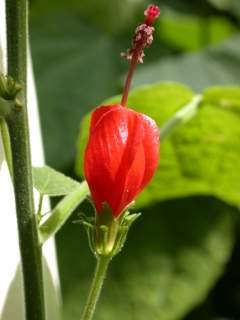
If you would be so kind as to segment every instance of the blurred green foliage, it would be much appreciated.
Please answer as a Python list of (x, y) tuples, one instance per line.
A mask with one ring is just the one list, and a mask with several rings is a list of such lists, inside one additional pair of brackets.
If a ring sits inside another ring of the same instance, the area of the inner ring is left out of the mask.
[[(162, 156), (160, 169), (152, 184), (138, 200), (137, 204), (143, 215), (132, 229), (125, 249), (113, 262), (96, 318), (100, 320), (124, 319), (181, 320), (188, 314), (187, 320), (212, 320), (221, 317), (233, 318), (240, 314), (239, 304), (219, 306), (216, 299), (221, 293), (215, 291), (209, 296), (230, 258), (236, 237), (237, 209), (240, 197), (239, 182), (239, 114), (240, 98), (239, 94), (240, 72), (240, 8), (238, 0), (164, 0), (155, 2), (161, 4), (162, 14), (156, 28), (154, 45), (146, 53), (145, 63), (139, 67), (134, 80), (134, 86), (162, 81), (174, 81), (185, 84), (160, 84), (135, 90), (128, 104), (154, 117), (160, 124), (191, 99), (193, 92), (204, 93), (204, 102), (197, 117), (193, 119), (185, 126), (177, 130), (162, 145)], [(107, 98), (120, 93), (128, 63), (119, 59), (119, 53), (129, 47), (134, 25), (142, 19), (142, 11), (148, 2), (144, 0), (118, 0), (114, 1), (98, 0), (33, 0), (31, 4), (31, 41), (36, 81), (38, 92), (47, 163), (52, 166), (69, 174), (73, 174), (79, 125), (84, 115)], [(90, 256), (84, 231), (78, 226), (72, 226), (71, 219), (59, 234), (57, 240), (60, 272), (62, 283), (64, 307), (64, 320), (75, 320), (79, 318), (95, 260)], [(235, 291), (231, 291), (231, 301), (237, 301), (240, 287), (236, 286)], [(201, 302), (202, 306), (191, 315), (190, 311)], [(209, 86), (232, 85), (226, 89), (219, 87), (207, 89)], [(79, 210), (90, 211), (88, 204), (84, 204)], [(83, 131), (80, 139), (86, 138), (86, 127)], [(233, 275), (225, 272), (226, 281)]]
[(194, 51), (206, 46), (210, 44), (214, 44), (226, 39), (237, 31), (233, 24), (228, 19), (221, 17), (216, 16), (208, 17), (197, 17), (193, 15), (180, 14), (172, 11), (168, 11), (166, 15), (162, 17), (159, 23), (157, 31), (162, 40), (174, 48), (187, 51)]
[(237, 0), (208, 0), (209, 2), (210, 3), (217, 8), (224, 11), (225, 9), (228, 12), (232, 13), (232, 14), (237, 16), (239, 19), (240, 15), (240, 2)]

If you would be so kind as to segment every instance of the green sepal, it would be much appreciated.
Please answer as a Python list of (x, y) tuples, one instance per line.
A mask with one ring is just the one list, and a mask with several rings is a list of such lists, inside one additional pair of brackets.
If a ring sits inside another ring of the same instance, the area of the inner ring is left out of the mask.
[(81, 224), (85, 228), (88, 238), (89, 246), (93, 254), (95, 254), (95, 247), (94, 243), (95, 243), (93, 236), (94, 232), (93, 230), (95, 225), (95, 218), (93, 217), (89, 217), (84, 214), (82, 212), (78, 214), (78, 219), (73, 221), (73, 223), (77, 224)]
[(141, 213), (132, 213), (131, 215), (129, 211), (126, 211), (121, 218), (121, 220), (118, 233), (118, 237), (116, 240), (116, 241), (113, 254), (115, 255), (119, 253), (122, 249), (125, 243), (129, 230), (132, 225), (141, 215)]
[(96, 214), (96, 234), (95, 238), (96, 248), (96, 253), (99, 255), (107, 256), (111, 256), (114, 249), (119, 230), (120, 223), (120, 219), (114, 216), (111, 209), (107, 203), (104, 203), (102, 212), (100, 214)]

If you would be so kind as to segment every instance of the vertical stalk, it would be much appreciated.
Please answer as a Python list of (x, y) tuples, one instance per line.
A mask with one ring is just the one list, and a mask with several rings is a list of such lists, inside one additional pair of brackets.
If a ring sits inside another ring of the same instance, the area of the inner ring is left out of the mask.
[(32, 176), (30, 147), (28, 123), (27, 110), (27, 54), (28, 32), (28, 0), (6, 0), (7, 36), (7, 50), (8, 74), (12, 76), (23, 88), (18, 97), (21, 106), (15, 106), (6, 120), (8, 125), (11, 143), (13, 168), (13, 178), (15, 194), (20, 249), (24, 286), (26, 320), (45, 320), (42, 268), (41, 248), (39, 244), (36, 217), (34, 211)]
[(109, 264), (111, 258), (109, 257), (107, 257), (101, 256), (97, 258), (97, 263), (94, 276), (92, 282), (90, 290), (85, 307), (84, 308), (83, 313), (81, 317), (81, 320), (91, 320), (93, 317), (95, 310), (101, 291), (106, 275), (106, 274)]

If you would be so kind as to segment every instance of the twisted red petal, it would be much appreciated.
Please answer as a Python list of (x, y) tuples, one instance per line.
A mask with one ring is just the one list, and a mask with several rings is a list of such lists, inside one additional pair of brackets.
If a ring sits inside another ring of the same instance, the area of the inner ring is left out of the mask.
[(101, 213), (105, 201), (110, 207), (114, 215), (118, 216), (123, 210), (147, 184), (153, 175), (157, 165), (159, 157), (159, 132), (155, 122), (146, 116), (124, 107), (120, 105), (112, 105), (99, 107), (92, 114), (90, 135), (88, 144), (85, 152), (84, 167), (85, 175), (98, 213)]
[(94, 129), (97, 125), (100, 119), (107, 113), (117, 109), (122, 108), (122, 106), (117, 104), (116, 105), (112, 105), (110, 109), (109, 105), (103, 106), (101, 106), (95, 109), (93, 113), (92, 113), (90, 125), (90, 135)]
[(145, 185), (149, 183), (153, 176), (156, 168), (157, 167), (160, 156), (159, 149), (160, 138), (160, 134), (159, 129), (154, 120), (147, 116), (142, 114), (142, 122), (144, 130), (143, 144), (145, 153), (145, 170), (143, 179), (141, 189), (143, 189)]

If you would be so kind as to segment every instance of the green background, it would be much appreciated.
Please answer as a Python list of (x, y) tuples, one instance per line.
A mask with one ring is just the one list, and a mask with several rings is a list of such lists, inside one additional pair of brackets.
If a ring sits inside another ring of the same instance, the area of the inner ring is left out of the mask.
[[(137, 201), (137, 210), (143, 212), (142, 217), (134, 224), (123, 252), (113, 260), (96, 316), (96, 320), (129, 319), (169, 320), (234, 319), (240, 315), (239, 254), (238, 210), (240, 199), (240, 138), (240, 30), (240, 6), (238, 0), (187, 1), (173, 0), (157, 2), (161, 5), (162, 14), (156, 26), (155, 41), (151, 49), (146, 50), (145, 64), (138, 67), (133, 84), (135, 89), (130, 98), (129, 105), (151, 116), (161, 125), (177, 110), (189, 102), (195, 93), (204, 93), (204, 101), (197, 116), (170, 136), (162, 145), (160, 167), (152, 183)], [(81, 176), (81, 160), (87, 132), (87, 118), (80, 124), (85, 115), (104, 100), (121, 92), (127, 67), (127, 62), (119, 58), (120, 53), (129, 47), (135, 24), (142, 20), (142, 13), (148, 1), (118, 0), (114, 1), (98, 0), (51, 0), (33, 0), (31, 4), (31, 44), (47, 164), (75, 178)], [(56, 236), (63, 298), (63, 320), (74, 320), (79, 318), (94, 265), (94, 260), (89, 253), (86, 236), (81, 226), (72, 224), (76, 213)], [(86, 201), (78, 211), (91, 212), (90, 206)], [(145, 83), (149, 86), (136, 88)]]

